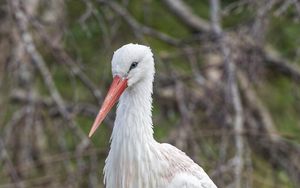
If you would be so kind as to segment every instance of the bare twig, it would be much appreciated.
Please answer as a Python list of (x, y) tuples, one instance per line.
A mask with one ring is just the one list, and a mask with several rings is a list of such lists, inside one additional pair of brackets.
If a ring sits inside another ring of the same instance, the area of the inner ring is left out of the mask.
[(39, 31), (39, 33), (46, 44), (50, 46), (51, 52), (56, 59), (62, 63), (64, 63), (69, 67), (73, 74), (77, 76), (82, 83), (89, 89), (95, 98), (98, 102), (99, 104), (102, 100), (102, 95), (101, 91), (97, 88), (95, 83), (92, 81), (90, 79), (80, 68), (78, 65), (78, 63), (74, 61), (68, 53), (63, 50), (61, 46), (58, 45), (53, 42), (42, 28), (42, 26), (36, 21), (38, 20), (33, 20), (33, 24)]
[(222, 35), (222, 31), (220, 23), (220, 4), (219, 0), (211, 0), (211, 9), (212, 29), (219, 39), (219, 41), (224, 60), (225, 69), (226, 69), (227, 80), (231, 98), (232, 103), (235, 115), (233, 125), (234, 123), (235, 141), (236, 150), (235, 165), (235, 187), (238, 188), (242, 187), (242, 181), (243, 163), (244, 143), (242, 134), (243, 130), (244, 119), (243, 114), (243, 109), (239, 92), (238, 87), (236, 76), (236, 70), (235, 65), (232, 61), (230, 54), (231, 52)]
[(186, 26), (192, 30), (199, 32), (209, 32), (210, 30), (210, 26), (208, 22), (202, 19), (198, 16), (193, 13), (189, 6), (188, 6), (181, 0), (165, 0), (161, 1), (164, 2), (167, 7), (168, 8), (169, 8), (171, 12), (173, 12), (175, 16), (181, 20)]
[[(251, 139), (249, 143), (251, 144), (253, 149), (259, 151), (262, 157), (266, 158), (267, 160), (271, 160), (271, 163), (284, 169), (289, 175), (293, 181), (295, 185), (299, 185), (300, 175), (300, 160), (299, 162), (300, 149), (299, 145), (293, 143), (289, 143), (282, 137), (276, 132), (274, 123), (270, 114), (259, 99), (247, 78), (239, 71), (239, 76), (243, 95), (245, 99), (246, 104), (249, 108), (251, 115), (247, 117), (247, 123), (250, 127), (249, 129), (250, 139)], [(269, 134), (272, 132), (274, 134)]]
[[(19, 90), (14, 90), (13, 94), (11, 96), (11, 101), (14, 103), (24, 104), (33, 103), (35, 106), (44, 108), (49, 109), (50, 113), (51, 116), (55, 117), (61, 115), (58, 110), (57, 106), (54, 101), (50, 98), (45, 97), (41, 98), (42, 97), (37, 96), (33, 99), (28, 98), (24, 92)], [(84, 103), (78, 103), (74, 104), (70, 103), (66, 103), (66, 108), (68, 111), (68, 113), (84, 115), (90, 117), (94, 117), (98, 114), (98, 110), (97, 106), (92, 105)]]
[(290, 63), (290, 62), (285, 59), (279, 57), (272, 51), (267, 49), (262, 52), (262, 56), (264, 57), (266, 65), (269, 66), (274, 69), (278, 72), (288, 77), (292, 80), (297, 81), (295, 82), (300, 83), (300, 68), (295, 64)]
[(2, 159), (6, 162), (5, 165), (8, 169), (10, 175), (13, 183), (16, 188), (20, 188), (24, 187), (24, 184), (22, 184), (21, 180), (11, 160), (10, 159), (9, 155), (5, 147), (3, 140), (0, 137), (0, 159)]
[(48, 68), (47, 67), (45, 62), (41, 55), (37, 51), (31, 35), (28, 30), (26, 23), (28, 20), (25, 13), (24, 13), (20, 7), (20, 3), (19, 0), (12, 0), (11, 2), (11, 6), (14, 11), (16, 20), (16, 25), (19, 31), (26, 50), (28, 54), (30, 54), (34, 64), (37, 68), (41, 74), (45, 84), (47, 86), (48, 90), (49, 91), (59, 110), (59, 111), (62, 115), (68, 122), (67, 124), (82, 141), (86, 148), (86, 146), (89, 142), (86, 136), (81, 129), (77, 126), (75, 124), (72, 120), (71, 116), (66, 109), (66, 107), (62, 98), (59, 92), (56, 87), (51, 74)]
[(106, 4), (116, 13), (120, 16), (126, 21), (128, 25), (132, 27), (133, 31), (138, 38), (141, 38), (143, 33), (144, 34), (145, 34), (161, 40), (169, 44), (174, 45), (179, 45), (179, 41), (176, 39), (170, 36), (165, 33), (158, 31), (150, 27), (144, 25), (140, 23), (132, 16), (131, 16), (127, 10), (117, 3), (113, 1), (99, 1)]

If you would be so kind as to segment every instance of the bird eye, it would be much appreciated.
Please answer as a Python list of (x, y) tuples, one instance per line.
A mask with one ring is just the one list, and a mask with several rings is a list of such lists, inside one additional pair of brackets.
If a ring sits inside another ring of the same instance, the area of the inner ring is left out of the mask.
[(137, 67), (138, 63), (139, 62), (133, 62), (130, 67), (129, 71)]

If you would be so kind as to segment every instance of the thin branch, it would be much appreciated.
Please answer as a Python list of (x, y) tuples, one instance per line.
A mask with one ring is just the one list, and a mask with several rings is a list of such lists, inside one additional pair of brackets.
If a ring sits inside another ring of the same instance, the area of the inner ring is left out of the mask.
[(241, 88), (242, 93), (245, 99), (245, 102), (249, 109), (251, 116), (247, 116), (247, 123), (250, 127), (248, 132), (250, 141), (249, 142), (252, 146), (253, 150), (257, 150), (259, 154), (267, 160), (268, 160), (273, 164), (282, 168), (287, 172), (295, 185), (299, 185), (300, 181), (300, 162), (299, 158), (300, 152), (300, 146), (297, 144), (291, 142), (287, 142), (283, 137), (276, 133), (275, 125), (269, 112), (264, 106), (257, 95), (256, 95), (255, 91), (246, 76), (241, 72), (237, 75), (239, 76)]
[(142, 24), (137, 21), (126, 9), (117, 3), (113, 1), (98, 1), (105, 4), (106, 4), (116, 13), (124, 19), (127, 23), (133, 30), (133, 31), (138, 38), (142, 38), (142, 34), (148, 35), (152, 37), (156, 38), (165, 42), (171, 45), (175, 45), (175, 46), (179, 45), (179, 40), (176, 39), (170, 36), (165, 33), (161, 32), (150, 27)]
[(244, 119), (243, 114), (243, 109), (242, 105), (239, 91), (236, 76), (236, 70), (235, 65), (232, 61), (231, 54), (229, 46), (224, 39), (222, 32), (220, 21), (220, 4), (219, 0), (211, 0), (211, 14), (212, 28), (214, 32), (218, 38), (218, 40), (224, 60), (225, 70), (226, 70), (227, 80), (234, 112), (234, 123), (233, 121), (234, 126), (233, 128), (235, 133), (234, 138), (235, 136), (235, 145), (236, 149), (235, 164), (236, 162), (234, 171), (235, 175), (235, 184), (234, 182), (236, 188), (242, 188), (242, 183), (243, 161), (244, 146), (243, 135), (242, 136), (243, 130)]
[[(44, 108), (49, 110), (50, 116), (52, 117), (56, 117), (61, 116), (61, 114), (58, 109), (57, 105), (55, 103), (52, 98), (42, 97), (44, 98), (37, 96), (33, 99), (28, 98), (24, 92), (20, 90), (14, 90), (14, 91), (10, 97), (12, 103), (25, 103), (25, 104), (29, 103), (33, 103), (35, 106)], [(98, 112), (98, 108), (96, 105), (92, 105), (87, 103), (79, 103), (81, 102), (76, 103), (66, 102), (66, 108), (70, 114), (79, 115), (90, 117), (94, 117), (96, 116)], [(104, 121), (107, 124), (111, 127), (113, 126), (113, 122), (112, 118), (108, 116)]]
[[(59, 112), (56, 104), (52, 98), (42, 97), (44, 98), (37, 96), (33, 99), (27, 98), (26, 93), (20, 90), (14, 90), (10, 98), (13, 103), (25, 104), (32, 103), (36, 106), (39, 107), (49, 109), (51, 117), (55, 117), (61, 115), (61, 113)], [(75, 103), (77, 104), (70, 103), (66, 103), (66, 108), (68, 111), (68, 113), (76, 114), (85, 115), (89, 117), (94, 117), (98, 114), (98, 110), (97, 106), (92, 105), (84, 103)]]
[(38, 29), (39, 33), (41, 36), (46, 45), (49, 45), (52, 54), (59, 62), (64, 63), (68, 66), (73, 74), (78, 77), (82, 84), (88, 88), (98, 102), (99, 104), (102, 100), (102, 92), (97, 88), (95, 83), (84, 73), (78, 65), (78, 63), (73, 60), (69, 54), (63, 50), (61, 46), (58, 45), (53, 42), (42, 28), (42, 26), (36, 21), (38, 20), (31, 20), (34, 22), (32, 22), (36, 29)]
[(208, 32), (210, 31), (210, 27), (209, 23), (193, 13), (189, 6), (186, 5), (184, 1), (180, 0), (164, 0), (162, 1), (171, 12), (184, 24), (189, 28), (194, 31), (201, 32)]
[(83, 131), (76, 125), (71, 116), (68, 112), (65, 105), (63, 100), (59, 92), (56, 87), (51, 74), (49, 70), (46, 65), (46, 63), (42, 57), (37, 51), (31, 35), (28, 29), (27, 24), (28, 20), (24, 12), (21, 8), (20, 1), (18, 0), (11, 0), (11, 6), (15, 16), (16, 21), (16, 25), (18, 29), (26, 50), (32, 59), (34, 64), (39, 71), (48, 90), (63, 117), (69, 122), (67, 124), (81, 140), (85, 148), (89, 145), (89, 141)]
[(11, 177), (13, 184), (16, 188), (21, 188), (25, 187), (23, 183), (22, 184), (21, 179), (18, 174), (11, 160), (10, 159), (9, 155), (6, 149), (3, 141), (1, 137), (0, 139), (0, 159), (3, 159), (5, 161), (5, 165), (8, 169), (8, 171)]
[(278, 72), (293, 80), (298, 83), (300, 83), (300, 69), (295, 63), (293, 64), (288, 61), (288, 60), (278, 57), (273, 51), (266, 49), (262, 51), (262, 55), (264, 58), (266, 65), (274, 69)]

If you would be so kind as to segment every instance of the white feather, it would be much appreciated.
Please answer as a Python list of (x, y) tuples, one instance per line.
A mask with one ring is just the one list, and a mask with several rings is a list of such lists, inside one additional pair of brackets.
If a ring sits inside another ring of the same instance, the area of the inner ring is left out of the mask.
[[(129, 44), (122, 47), (114, 53), (112, 64), (112, 71), (114, 76), (117, 75), (128, 78), (128, 87), (122, 95), (119, 101), (116, 118), (113, 131), (111, 138), (111, 146), (109, 154), (106, 160), (104, 171), (105, 176), (104, 181), (107, 188), (181, 188), (185, 187), (190, 188), (215, 188), (215, 185), (201, 167), (196, 164), (184, 153), (173, 146), (156, 142), (153, 137), (152, 120), (152, 95), (154, 72), (154, 62), (150, 48), (145, 46), (134, 44)], [(138, 62), (138, 66), (133, 70), (128, 72), (130, 66), (133, 61)]]

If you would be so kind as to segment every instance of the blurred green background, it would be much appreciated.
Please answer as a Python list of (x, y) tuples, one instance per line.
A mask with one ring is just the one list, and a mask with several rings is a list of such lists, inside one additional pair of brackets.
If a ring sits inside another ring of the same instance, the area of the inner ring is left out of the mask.
[[(150, 46), (154, 54), (156, 70), (153, 111), (154, 135), (158, 141), (171, 143), (184, 151), (195, 161), (201, 165), (219, 187), (300, 187), (300, 89), (299, 85), (300, 81), (300, 2), (292, 0), (281, 1), (277, 0), (229, 0), (219, 1), (179, 0), (117, 0), (113, 1), (97, 0), (4, 0), (0, 2), (0, 128), (0, 187), (104, 187), (102, 171), (109, 147), (109, 143), (115, 112), (112, 112), (90, 141), (87, 135), (112, 78), (110, 61), (114, 51), (123, 45), (129, 43), (138, 43)], [(237, 118), (241, 118), (241, 123), (236, 122)], [(241, 142), (242, 148), (236, 146)]]

